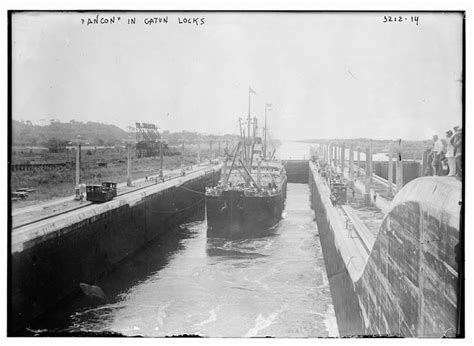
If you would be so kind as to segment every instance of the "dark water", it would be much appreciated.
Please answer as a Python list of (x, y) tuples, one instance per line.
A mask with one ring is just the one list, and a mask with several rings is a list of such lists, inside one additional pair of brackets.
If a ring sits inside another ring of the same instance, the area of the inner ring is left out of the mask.
[(165, 336), (189, 334), (216, 337), (246, 337), (261, 336), (292, 337), (337, 336), (337, 326), (319, 238), (313, 212), (310, 208), (309, 186), (301, 184), (288, 184), (288, 192), (284, 217), (268, 237), (235, 241), (228, 241), (220, 239), (207, 239), (205, 221), (185, 225), (171, 235), (164, 236), (99, 283), (109, 298), (109, 303), (101, 305), (87, 297), (83, 297), (54, 317), (50, 317), (49, 324), (67, 323), (60, 329), (70, 331), (116, 332), (124, 335)]

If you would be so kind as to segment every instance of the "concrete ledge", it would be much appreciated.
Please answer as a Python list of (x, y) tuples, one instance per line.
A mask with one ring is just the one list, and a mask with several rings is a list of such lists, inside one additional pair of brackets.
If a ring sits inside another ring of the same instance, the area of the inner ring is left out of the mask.
[[(349, 238), (349, 232), (345, 227), (342, 212), (332, 205), (329, 198), (329, 188), (318, 175), (313, 164), (310, 164), (309, 175), (312, 206), (314, 210), (324, 257), (329, 282), (338, 324), (339, 334), (343, 336), (363, 335), (364, 327), (363, 316), (358, 299), (354, 282), (362, 274), (369, 255), (363, 245)], [(353, 243), (346, 242), (346, 238)]]
[(341, 208), (343, 209), (353, 225), (358, 237), (363, 244), (363, 245), (369, 255), (371, 251), (375, 242), (376, 238), (370, 231), (364, 223), (355, 215), (352, 207), (348, 205), (342, 205)]
[(313, 163), (310, 163), (310, 168), (312, 175), (311, 179), (315, 181), (320, 197), (320, 205), (325, 211), (326, 217), (326, 221), (334, 235), (334, 240), (337, 248), (340, 252), (348, 272), (353, 282), (355, 282), (360, 278), (367, 263), (370, 253), (367, 249), (367, 244), (364, 244), (363, 239), (358, 236), (356, 237), (350, 237), (349, 232), (345, 227), (345, 222), (342, 218), (340, 213), (337, 211), (338, 207), (334, 207), (330, 200), (330, 192), (329, 187), (319, 175)]
[(93, 204), (77, 210), (73, 210), (65, 214), (60, 215), (15, 229), (12, 233), (12, 253), (20, 252), (42, 241), (46, 241), (52, 237), (65, 234), (66, 233), (93, 223), (102, 217), (108, 217), (108, 213), (116, 209), (123, 207), (133, 208), (143, 202), (148, 197), (153, 196), (161, 193), (172, 187), (174, 187), (200, 179), (206, 175), (221, 170), (220, 165), (205, 171), (201, 171), (192, 173), (187, 176), (150, 186), (141, 190), (132, 192), (125, 195), (119, 196), (108, 202), (100, 204)]

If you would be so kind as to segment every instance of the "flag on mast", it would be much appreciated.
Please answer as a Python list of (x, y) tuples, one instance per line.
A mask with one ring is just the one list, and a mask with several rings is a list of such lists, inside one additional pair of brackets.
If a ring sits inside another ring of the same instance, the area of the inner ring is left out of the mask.
[(249, 85), (249, 94), (253, 94), (257, 95), (257, 94)]

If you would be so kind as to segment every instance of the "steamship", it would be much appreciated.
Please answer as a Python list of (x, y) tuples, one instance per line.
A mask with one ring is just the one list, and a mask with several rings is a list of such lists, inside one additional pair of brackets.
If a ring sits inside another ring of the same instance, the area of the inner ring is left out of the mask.
[[(253, 135), (246, 138), (245, 131), (241, 131), (240, 140), (230, 153), (226, 152), (220, 180), (216, 186), (206, 189), (205, 197), (206, 201), (207, 233), (208, 237), (236, 239), (259, 237), (266, 235), (280, 221), (286, 197), (287, 180), (285, 168), (280, 160), (275, 159), (275, 149), (271, 155), (267, 153), (265, 128), (265, 140), (262, 144), (262, 138), (257, 136), (257, 118), (253, 118)], [(250, 132), (250, 126), (251, 120), (249, 115), (248, 123)]]

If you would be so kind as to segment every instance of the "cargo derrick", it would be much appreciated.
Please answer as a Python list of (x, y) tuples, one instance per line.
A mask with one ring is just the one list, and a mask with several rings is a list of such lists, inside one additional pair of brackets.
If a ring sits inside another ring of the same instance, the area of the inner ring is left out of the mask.
[[(156, 125), (152, 124), (136, 122), (136, 154), (137, 158), (146, 157), (155, 157), (160, 155), (160, 142), (162, 139), (160, 134)], [(163, 149), (165, 156), (168, 148), (167, 145), (163, 143)]]

